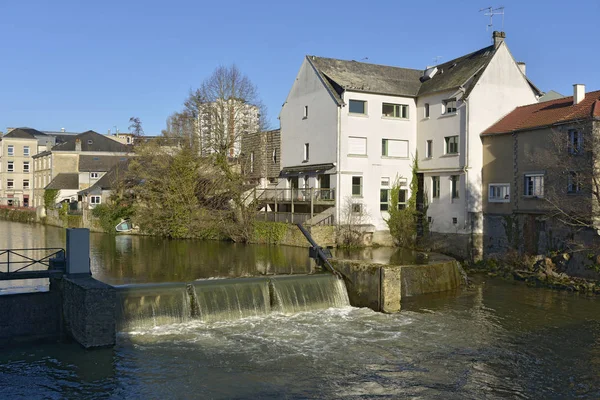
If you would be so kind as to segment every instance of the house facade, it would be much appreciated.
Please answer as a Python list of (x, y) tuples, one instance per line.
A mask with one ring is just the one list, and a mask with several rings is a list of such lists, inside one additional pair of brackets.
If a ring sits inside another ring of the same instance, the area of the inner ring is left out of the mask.
[(242, 138), (240, 160), (242, 168), (242, 172), (246, 179), (261, 188), (273, 187), (277, 186), (280, 169), (281, 149), (281, 144), (280, 129), (245, 134)]
[[(519, 107), (481, 133), (483, 148), (483, 205), (485, 230), (484, 243), (486, 253), (491, 254), (513, 249), (532, 254), (539, 254), (568, 246), (568, 236), (573, 237), (575, 231), (580, 231), (586, 226), (597, 225), (598, 203), (593, 194), (595, 176), (594, 168), (600, 135), (600, 91), (585, 93), (584, 85), (574, 85), (573, 97), (566, 97), (535, 104)], [(515, 231), (523, 234), (515, 236)], [(515, 240), (520, 236), (524, 240)], [(577, 228), (573, 232), (570, 227)]]
[(34, 135), (45, 136), (42, 132), (27, 128), (18, 128), (11, 130), (0, 138), (0, 205), (15, 207), (31, 207), (33, 204), (33, 167), (32, 156), (36, 154), (38, 149), (38, 138)]
[[(389, 204), (389, 190), (397, 179), (401, 186), (399, 203), (410, 197), (409, 185), (414, 157), (418, 161), (419, 171), (423, 178), (429, 228), (441, 244), (444, 238), (458, 238), (462, 248), (483, 233), (481, 172), (482, 156), (481, 132), (517, 106), (536, 102), (541, 93), (525, 76), (525, 64), (516, 62), (504, 42), (504, 32), (493, 32), (494, 44), (477, 51), (425, 70), (415, 70), (309, 56), (305, 58), (280, 114), (282, 145), (282, 177), (288, 187), (331, 188), (335, 190), (335, 220), (343, 225), (343, 211), (366, 212), (374, 231), (386, 230), (387, 208)], [(448, 246), (455, 247), (456, 243), (449, 241)]]

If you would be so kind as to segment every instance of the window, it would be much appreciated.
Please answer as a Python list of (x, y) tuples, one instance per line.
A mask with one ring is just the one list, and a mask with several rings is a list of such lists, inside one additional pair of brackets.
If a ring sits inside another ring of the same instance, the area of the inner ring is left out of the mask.
[(308, 105), (305, 105), (304, 108), (303, 119), (309, 118), (308, 117)]
[(568, 132), (568, 149), (570, 154), (580, 154), (582, 150), (583, 141), (582, 132), (575, 129), (570, 129)]
[(366, 114), (366, 101), (354, 100), (349, 100), (349, 113), (356, 114)]
[(349, 155), (367, 155), (367, 137), (349, 137), (348, 142), (349, 147), (348, 152)]
[(380, 210), (383, 211), (387, 211), (389, 207), (389, 201), (390, 189), (380, 189)]
[(90, 174), (90, 178), (95, 179), (97, 179), (99, 175), (99, 173), (95, 172), (91, 172)]
[(391, 157), (408, 158), (408, 148), (409, 142), (405, 140), (382, 139), (382, 156)]
[(567, 192), (570, 194), (575, 194), (580, 192), (582, 188), (581, 179), (581, 174), (578, 173), (574, 171), (570, 171), (568, 175), (568, 181)]
[(23, 189), (28, 189), (30, 188), (29, 181), (28, 179), (24, 179), (23, 182)]
[(29, 161), (25, 161), (24, 163), (23, 161), (23, 172), (25, 173), (29, 173), (30, 171), (30, 163)]
[(383, 103), (382, 108), (382, 115), (386, 117), (408, 119), (409, 115), (408, 111), (409, 111), (408, 105), (400, 104)]
[(7, 148), (7, 153), (8, 151), (7, 155), (10, 156), (14, 156), (14, 146), (12, 145), (8, 145)]
[(450, 177), (451, 183), (451, 189), (452, 199), (455, 199), (459, 197), (459, 188), (460, 176), (458, 175), (453, 175)]
[(389, 187), (390, 182), (390, 178), (388, 177), (382, 177), (381, 180), (381, 186), (384, 187)]
[(309, 161), (309, 143), (305, 143), (304, 146), (304, 156), (303, 161), (305, 162)]
[(458, 136), (452, 136), (448, 137), (445, 137), (446, 153), (447, 154), (458, 154)]
[(251, 152), (250, 155), (250, 173), (253, 173), (254, 171), (254, 152)]
[(275, 148), (272, 153), (272, 159), (273, 163), (276, 163), (277, 161), (277, 152)]
[(90, 204), (101, 204), (101, 197), (96, 195), (92, 196), (90, 196)]
[(510, 184), (489, 184), (489, 189), (488, 202), (510, 202)]
[(30, 147), (28, 146), (24, 146), (23, 151), (23, 155), (25, 156), (29, 156), (30, 154)]
[(456, 105), (456, 99), (449, 99), (443, 101), (443, 114), (449, 114), (456, 113), (457, 110)]
[(129, 144), (130, 144), (131, 140), (131, 137), (127, 136), (126, 139), (126, 143)]
[(12, 179), (7, 179), (7, 189), (14, 189), (14, 180)]
[(524, 195), (527, 196), (539, 197), (543, 197), (543, 182), (544, 178), (543, 174), (525, 174), (524, 185)]
[(431, 177), (432, 191), (432, 197), (435, 198), (439, 198), (440, 196), (440, 177), (438, 176), (433, 176)]
[(93, 141), (92, 140), (88, 140), (87, 143), (88, 145), (92, 145), (93, 143)]
[(362, 204), (360, 203), (352, 203), (352, 213), (361, 213), (362, 211)]
[(426, 143), (426, 147), (425, 152), (426, 154), (426, 158), (432, 158), (433, 150), (433, 140), (427, 140)]
[(425, 103), (424, 106), (424, 118), (429, 118), (430, 116), (430, 108), (429, 103)]
[(408, 191), (405, 189), (400, 189), (398, 195), (398, 209), (401, 210), (406, 208), (407, 196)]
[(12, 161), (8, 161), (7, 164), (7, 172), (14, 172), (14, 162)]
[(453, 217), (452, 220), (452, 224), (456, 225), (458, 221), (457, 218), (458, 217)]
[(362, 177), (360, 176), (353, 176), (352, 179), (352, 196), (362, 196)]

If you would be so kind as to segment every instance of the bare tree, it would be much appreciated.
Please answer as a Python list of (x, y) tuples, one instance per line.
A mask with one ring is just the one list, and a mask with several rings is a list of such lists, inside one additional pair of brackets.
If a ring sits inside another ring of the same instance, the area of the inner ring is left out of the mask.
[(139, 137), (144, 135), (144, 131), (142, 125), (141, 119), (138, 117), (131, 117), (129, 120), (130, 124), (128, 129), (135, 137)]
[(184, 104), (187, 115), (195, 120), (195, 128), (199, 143), (199, 150), (202, 155), (215, 155), (222, 158), (238, 157), (241, 147), (241, 136), (248, 132), (257, 132), (267, 129), (266, 110), (259, 97), (257, 87), (235, 66), (219, 66), (208, 79), (203, 82), (198, 89), (191, 91)]
[(363, 245), (363, 239), (364, 227), (370, 222), (370, 216), (366, 207), (362, 202), (357, 202), (351, 197), (346, 197), (341, 211), (341, 219), (339, 227), (339, 240), (340, 244), (350, 247), (359, 247)]

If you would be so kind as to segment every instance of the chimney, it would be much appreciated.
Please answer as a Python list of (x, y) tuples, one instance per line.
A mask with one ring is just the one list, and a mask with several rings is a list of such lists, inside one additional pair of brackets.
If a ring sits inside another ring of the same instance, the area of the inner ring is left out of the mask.
[(47, 140), (46, 143), (46, 151), (51, 151), (52, 145), (51, 141), (49, 140)]
[(501, 31), (495, 31), (494, 30), (492, 38), (493, 36), (494, 47), (496, 48), (500, 47), (499, 46), (504, 40), (506, 36), (505, 32)]
[(581, 84), (574, 84), (573, 87), (573, 105), (576, 105), (583, 101), (585, 97), (585, 85)]
[(63, 128), (65, 127), (61, 128), (61, 132), (65, 132), (65, 128)]
[(6, 130), (6, 134), (7, 134), (14, 130), (15, 129), (17, 129), (12, 127), (7, 127)]
[(81, 144), (81, 140), (78, 138), (76, 138), (75, 143), (75, 151), (81, 152), (82, 151)]
[(517, 62), (517, 65), (523, 74), (524, 75), (526, 75), (526, 63), (524, 62)]

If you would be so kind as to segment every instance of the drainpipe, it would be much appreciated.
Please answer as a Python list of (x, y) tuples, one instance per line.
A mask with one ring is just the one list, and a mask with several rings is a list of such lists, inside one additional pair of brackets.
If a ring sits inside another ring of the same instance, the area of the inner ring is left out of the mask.
[[(464, 221), (465, 229), (468, 219), (468, 206), (469, 200), (467, 197), (467, 193), (469, 193), (469, 182), (468, 178), (469, 158), (469, 104), (466, 98), (462, 100), (465, 104), (465, 162), (463, 168), (465, 179), (465, 210)], [(464, 93), (464, 88), (461, 87), (460, 90)]]
[(336, 224), (339, 225), (340, 221), (340, 211), (342, 203), (341, 194), (341, 105), (338, 105), (337, 110), (337, 139), (336, 170), (336, 192), (335, 196), (336, 200), (336, 208), (335, 213), (336, 217)]

